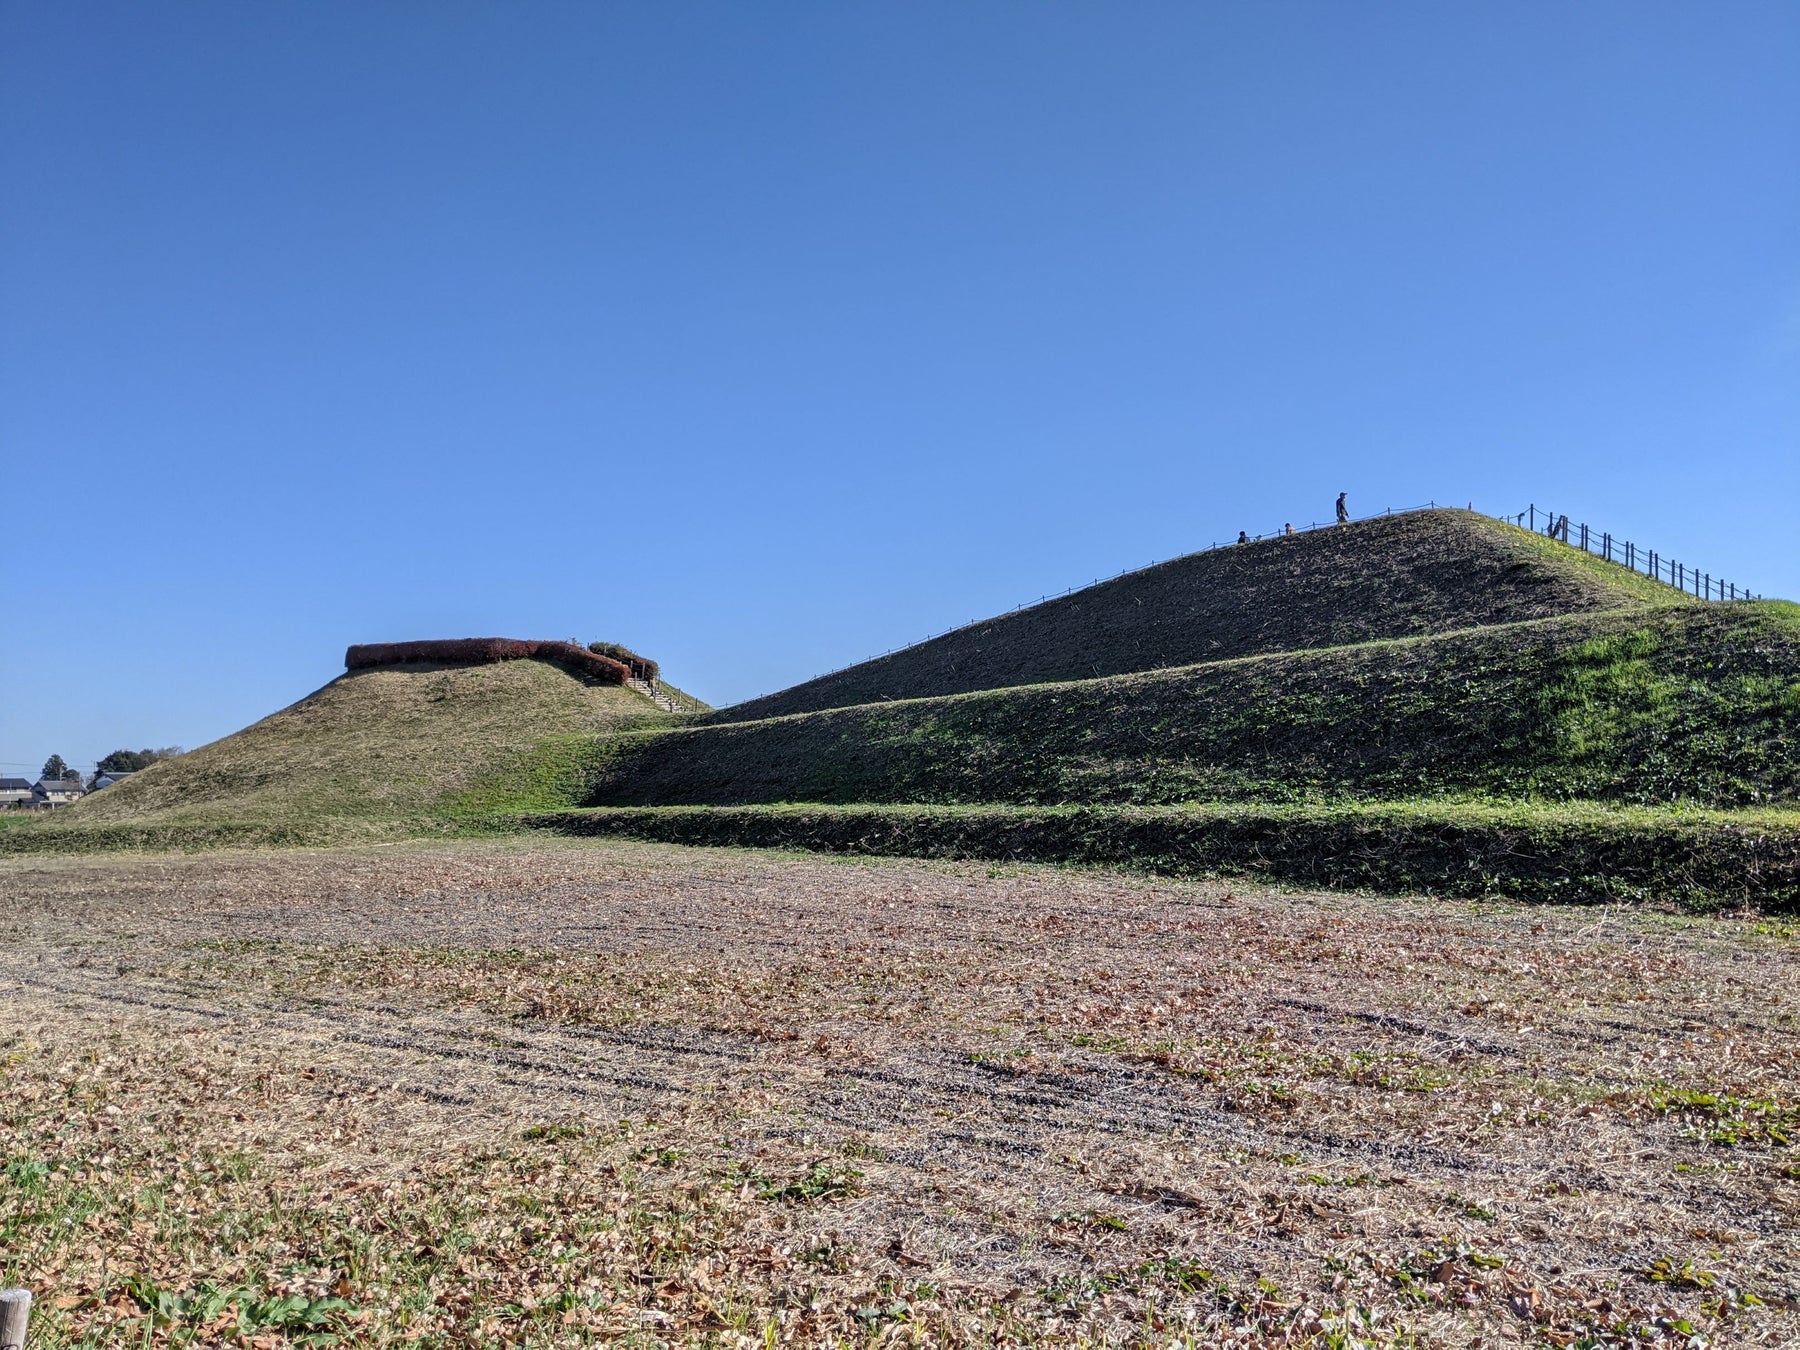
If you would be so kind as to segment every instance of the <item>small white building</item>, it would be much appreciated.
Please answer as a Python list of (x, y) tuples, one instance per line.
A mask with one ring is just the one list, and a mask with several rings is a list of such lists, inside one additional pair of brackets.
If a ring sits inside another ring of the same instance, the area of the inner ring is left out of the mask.
[(93, 792), (129, 778), (134, 771), (109, 771), (98, 773), (90, 783), (88, 791)]

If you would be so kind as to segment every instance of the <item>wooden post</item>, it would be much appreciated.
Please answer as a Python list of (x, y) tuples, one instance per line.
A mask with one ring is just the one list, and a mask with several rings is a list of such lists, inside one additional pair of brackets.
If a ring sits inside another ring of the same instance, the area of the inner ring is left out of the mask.
[(28, 1289), (19, 1288), (0, 1291), (0, 1350), (21, 1350), (25, 1341), (32, 1297)]

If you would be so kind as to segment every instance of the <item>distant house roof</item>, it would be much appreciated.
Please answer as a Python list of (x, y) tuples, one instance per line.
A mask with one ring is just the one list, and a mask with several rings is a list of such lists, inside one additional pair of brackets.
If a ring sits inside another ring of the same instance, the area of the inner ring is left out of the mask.
[(50, 779), (46, 778), (39, 780), (36, 787), (46, 792), (60, 792), (79, 791), (83, 790), (83, 783), (79, 778), (69, 779)]
[(32, 786), (30, 781), (22, 778), (12, 777), (0, 778), (0, 791), (29, 791)]
[(132, 775), (135, 771), (105, 771), (96, 775), (90, 786), (91, 790), (110, 785)]

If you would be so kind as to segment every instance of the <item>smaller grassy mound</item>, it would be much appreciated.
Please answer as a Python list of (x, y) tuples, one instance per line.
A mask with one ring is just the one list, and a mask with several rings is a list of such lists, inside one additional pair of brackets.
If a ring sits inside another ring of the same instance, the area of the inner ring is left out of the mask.
[(1429, 510), (1191, 555), (1100, 584), (718, 712), (713, 721), (746, 721), (829, 708), (1107, 676), (1274, 652), (1305, 650), (1651, 604), (1686, 604), (1680, 593), (1563, 544), (1470, 511)]
[(1186, 808), (849, 806), (606, 808), (543, 814), (526, 819), (534, 827), (575, 835), (615, 835), (694, 845), (772, 847), (843, 853), (1062, 863), (1123, 867), (1172, 875), (1255, 874), (1303, 885), (1548, 901), (1651, 901), (1704, 909), (1751, 905), (1772, 913), (1800, 910), (1800, 812), (1728, 813), (1404, 802), (1300, 807), (1210, 805)]
[(590, 737), (632, 726), (665, 726), (675, 721), (640, 694), (621, 685), (600, 683), (541, 660), (519, 660), (478, 666), (388, 666), (349, 673), (288, 708), (220, 741), (157, 764), (58, 813), (51, 823), (18, 833), (18, 846), (48, 831), (176, 829), (176, 835), (278, 828), (302, 842), (317, 838), (325, 822), (389, 821), (437, 813), (442, 801), (518, 762), (533, 745), (561, 733)]
[[(1470, 795), (1730, 807), (1800, 801), (1800, 606), (1760, 602), (1633, 609), (1480, 629), (1445, 636), (1219, 662), (1145, 674), (823, 711), (761, 721), (617, 737), (609, 744), (559, 750), (562, 789), (545, 806), (579, 799), (575, 778), (588, 779), (590, 805), (748, 804), (790, 802), (1166, 804), (1202, 800), (1290, 801)], [(528, 807), (516, 796), (495, 806)]]

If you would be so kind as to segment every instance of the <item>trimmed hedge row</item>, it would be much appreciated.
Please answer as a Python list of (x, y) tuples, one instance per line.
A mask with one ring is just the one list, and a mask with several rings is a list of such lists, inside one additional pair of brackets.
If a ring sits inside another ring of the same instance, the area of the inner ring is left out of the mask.
[(624, 684), (633, 672), (627, 664), (565, 641), (476, 638), (351, 645), (346, 652), (345, 665), (351, 670), (406, 663), (427, 663), (473, 665), (525, 659), (536, 659), (551, 662), (606, 683)]
[(1658, 901), (1701, 911), (1748, 905), (1767, 912), (1800, 911), (1800, 827), (1718, 816), (1610, 817), (1604, 813), (1387, 808), (1239, 809), (1171, 809), (861, 806), (603, 808), (527, 815), (524, 824), (571, 835), (618, 835), (692, 845), (785, 848), (844, 853), (1103, 865), (1178, 876), (1249, 873), (1305, 885), (1563, 902)]
[(620, 644), (596, 641), (587, 644), (587, 651), (619, 661), (627, 665), (636, 678), (655, 684), (659, 677), (659, 666), (657, 662), (644, 657)]

